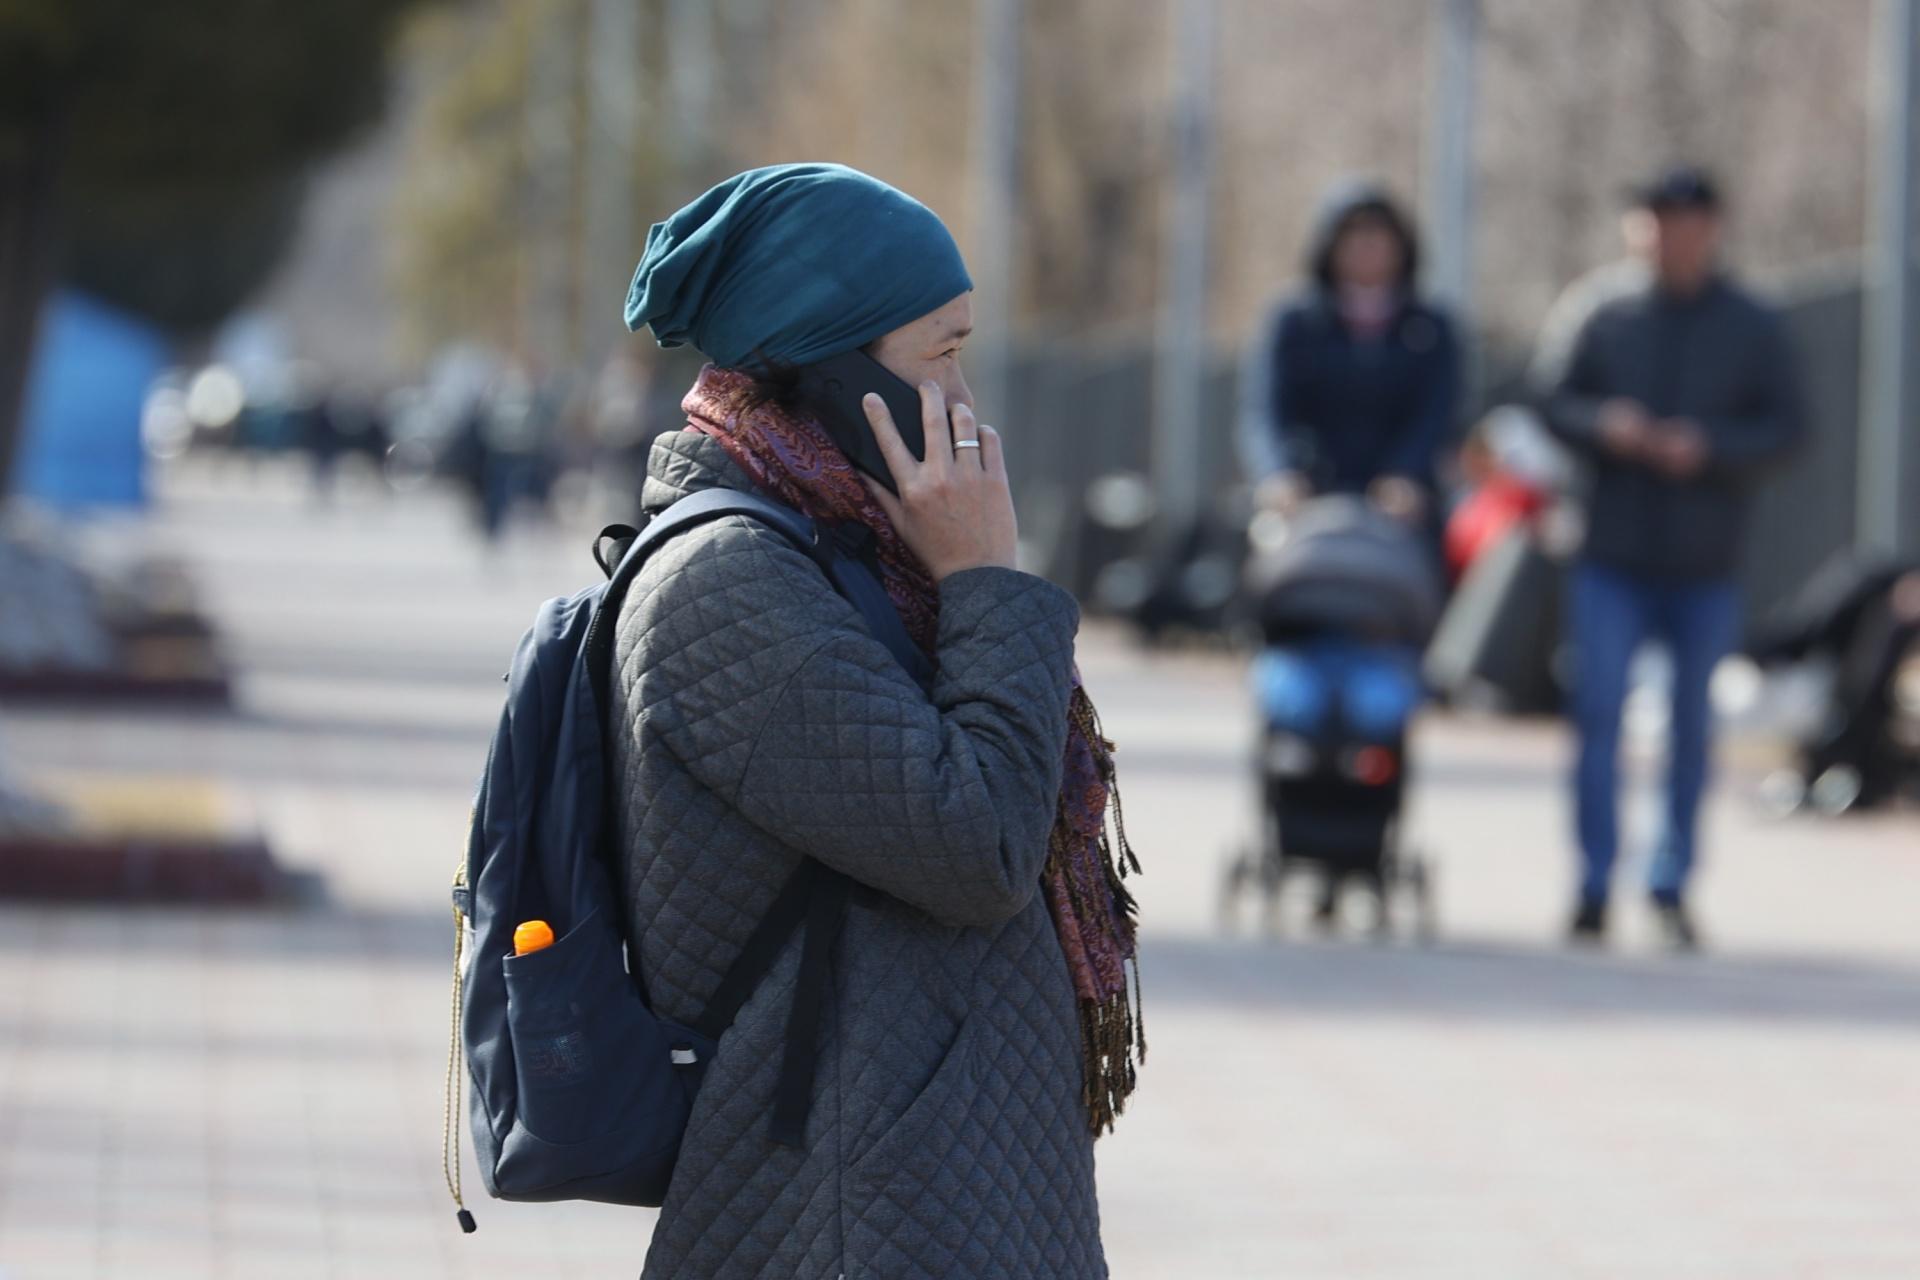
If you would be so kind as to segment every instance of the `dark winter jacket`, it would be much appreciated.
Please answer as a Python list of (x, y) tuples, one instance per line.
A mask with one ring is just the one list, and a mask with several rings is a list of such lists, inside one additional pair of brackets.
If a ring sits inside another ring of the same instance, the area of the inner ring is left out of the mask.
[[(961, 571), (942, 581), (937, 678), (929, 699), (804, 553), (765, 527), (736, 516), (682, 535), (649, 560), (625, 602), (617, 635), (615, 764), (629, 919), (651, 995), (665, 1016), (686, 1022), (703, 1007), (775, 893), (806, 855), (857, 882), (833, 961), (805, 1151), (774, 1145), (768, 1131), (802, 940), (796, 936), (726, 1034), (701, 1087), (643, 1273), (650, 1280), (1014, 1280), (1096, 1280), (1104, 1275), (1074, 989), (1040, 883), (1061, 783), (1077, 608), (1068, 594), (1038, 578), (999, 567)], [(655, 443), (642, 503), (651, 512), (701, 488), (752, 486), (713, 438), (675, 432)]]
[[(1282, 302), (1270, 316), (1243, 369), (1240, 426), (1243, 464), (1255, 481), (1282, 470), (1302, 471), (1324, 492), (1360, 492), (1380, 476), (1401, 475), (1433, 488), (1437, 454), (1451, 435), (1459, 389), (1459, 352), (1452, 325), (1442, 311), (1418, 299), (1414, 290), (1420, 248), (1410, 222), (1382, 191), (1363, 184), (1343, 187), (1323, 203), (1306, 263), (1313, 284), (1304, 294)], [(1346, 219), (1363, 210), (1380, 215), (1401, 235), (1404, 266), (1399, 310), (1381, 336), (1362, 338), (1351, 333), (1337, 310), (1332, 271), (1333, 246)]]
[[(1685, 300), (1659, 289), (1643, 269), (1616, 269), (1575, 290), (1550, 319), (1534, 371), (1547, 426), (1588, 464), (1589, 486), (1585, 556), (1619, 570), (1665, 580), (1712, 580), (1730, 578), (1738, 568), (1751, 492), (1765, 472), (1791, 453), (1802, 433), (1802, 412), (1792, 353), (1781, 325), (1768, 308), (1722, 277)], [(1612, 397), (1636, 400), (1654, 416), (1691, 418), (1704, 431), (1708, 446), (1705, 469), (1687, 480), (1669, 478), (1643, 462), (1621, 460), (1601, 447), (1598, 425), (1602, 405)]]

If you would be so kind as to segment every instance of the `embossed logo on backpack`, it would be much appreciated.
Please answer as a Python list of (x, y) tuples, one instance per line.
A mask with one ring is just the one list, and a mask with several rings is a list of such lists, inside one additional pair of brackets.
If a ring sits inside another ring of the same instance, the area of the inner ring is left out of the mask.
[(590, 1074), (592, 1067), (588, 1043), (583, 1031), (572, 1031), (559, 1035), (522, 1040), (523, 1069), (528, 1076), (544, 1084), (563, 1086), (577, 1083)]

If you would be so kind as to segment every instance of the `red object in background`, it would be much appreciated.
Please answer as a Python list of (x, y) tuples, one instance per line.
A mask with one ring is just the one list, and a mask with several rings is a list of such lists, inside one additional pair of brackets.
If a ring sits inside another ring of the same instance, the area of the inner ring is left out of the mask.
[(1386, 747), (1370, 746), (1361, 749), (1354, 754), (1351, 763), (1351, 771), (1356, 780), (1367, 786), (1382, 786), (1392, 781), (1398, 772), (1398, 763), (1393, 752)]
[(1511, 474), (1496, 472), (1464, 499), (1446, 522), (1444, 544), (1447, 564), (1455, 580), (1459, 580), (1478, 557), (1497, 543), (1510, 529), (1530, 521), (1547, 507), (1549, 498), (1547, 494)]

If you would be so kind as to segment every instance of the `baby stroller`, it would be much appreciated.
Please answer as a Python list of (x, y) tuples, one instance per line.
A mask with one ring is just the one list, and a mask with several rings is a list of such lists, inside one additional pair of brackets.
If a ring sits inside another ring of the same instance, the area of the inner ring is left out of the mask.
[(1258, 886), (1268, 929), (1277, 928), (1279, 897), (1290, 872), (1309, 867), (1321, 873), (1315, 923), (1330, 928), (1337, 920), (1341, 890), (1352, 879), (1371, 889), (1376, 933), (1390, 929), (1393, 895), (1404, 890), (1414, 898), (1421, 936), (1432, 932), (1431, 878), (1427, 865), (1400, 845), (1400, 819), (1407, 778), (1406, 734), (1422, 696), (1418, 662), (1439, 610), (1437, 564), (1421, 535), (1352, 496), (1314, 500), (1290, 521), (1255, 528), (1244, 604), (1263, 644), (1252, 670), (1260, 724), (1256, 761), (1260, 817), (1256, 844), (1230, 861), (1223, 888), (1222, 915), (1229, 924), (1242, 894)]

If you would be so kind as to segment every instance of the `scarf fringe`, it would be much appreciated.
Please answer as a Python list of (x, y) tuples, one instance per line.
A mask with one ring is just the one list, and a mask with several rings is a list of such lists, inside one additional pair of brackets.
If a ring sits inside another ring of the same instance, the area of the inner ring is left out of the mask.
[(1137, 1083), (1137, 1067), (1147, 1056), (1136, 936), (1138, 903), (1124, 882), (1129, 873), (1140, 874), (1142, 869), (1126, 834), (1113, 756), (1115, 744), (1104, 736), (1092, 701), (1082, 688), (1075, 687), (1069, 709), (1069, 720), (1091, 747), (1102, 782), (1111, 801), (1112, 823), (1103, 821), (1096, 841), (1108, 903), (1088, 902), (1076, 878), (1065, 873), (1076, 835), (1065, 820), (1055, 823), (1048, 871), (1064, 886), (1071, 910), (1078, 920), (1090, 923), (1112, 921), (1117, 914), (1121, 930), (1122, 968), (1119, 990), (1103, 997), (1078, 999), (1083, 1059), (1083, 1100), (1094, 1137), (1112, 1131)]
[[(1144, 1058), (1144, 1043), (1135, 1009), (1131, 1005), (1126, 989), (1102, 1001), (1081, 1000), (1079, 1006), (1083, 1058), (1087, 1066), (1083, 1086), (1083, 1101), (1094, 1138), (1111, 1131), (1137, 1083), (1137, 1064)], [(1137, 985), (1138, 964), (1130, 962)]]

